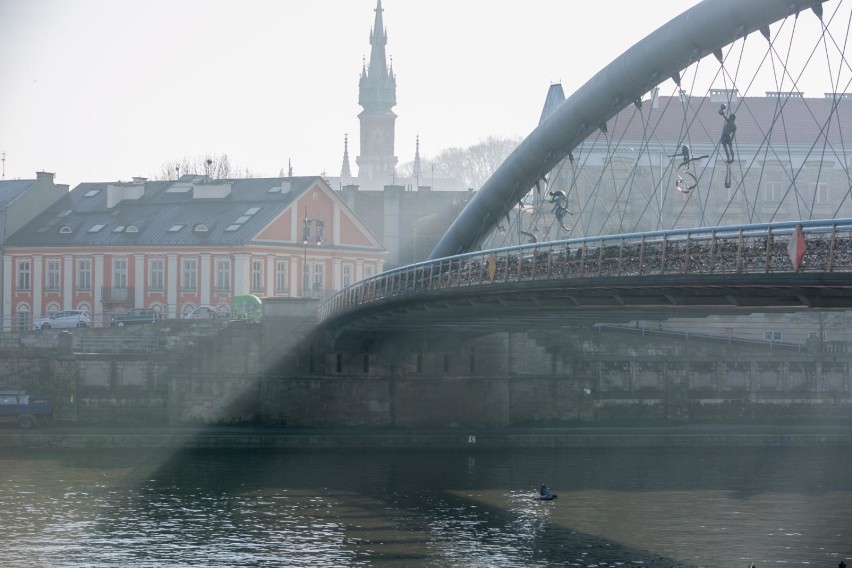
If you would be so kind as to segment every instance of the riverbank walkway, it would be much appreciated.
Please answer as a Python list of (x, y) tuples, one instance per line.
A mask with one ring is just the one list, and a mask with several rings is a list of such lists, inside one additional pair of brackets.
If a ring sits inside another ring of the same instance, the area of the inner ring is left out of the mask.
[(137, 427), (98, 425), (52, 426), (23, 431), (11, 426), (0, 426), (0, 448), (85, 449), (214, 449), (237, 450), (329, 449), (444, 450), (483, 450), (509, 448), (673, 447), (775, 447), (779, 446), (802, 447), (817, 444), (852, 445), (852, 423), (848, 424), (744, 425), (703, 424), (668, 426), (612, 426), (481, 428), (407, 429), (251, 427), (246, 426), (174, 427)]

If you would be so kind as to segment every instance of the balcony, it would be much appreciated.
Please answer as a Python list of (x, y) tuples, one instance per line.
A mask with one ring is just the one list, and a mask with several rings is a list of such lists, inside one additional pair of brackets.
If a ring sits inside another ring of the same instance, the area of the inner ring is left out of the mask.
[(101, 289), (101, 300), (103, 304), (125, 304), (131, 302), (134, 297), (134, 288), (130, 287), (118, 288), (120, 287), (103, 286)]

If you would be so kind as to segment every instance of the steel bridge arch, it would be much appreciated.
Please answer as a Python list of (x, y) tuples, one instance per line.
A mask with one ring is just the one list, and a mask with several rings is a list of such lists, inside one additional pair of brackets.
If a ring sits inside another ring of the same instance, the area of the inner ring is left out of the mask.
[(809, 8), (820, 14), (824, 0), (705, 0), (659, 28), (629, 49), (600, 71), (573, 94), (541, 124), (530, 133), (485, 183), (453, 223), (431, 253), (430, 260), (466, 253), (477, 249), (499, 222), (529, 190), (587, 137), (626, 107), (669, 78), (679, 83), (679, 73), (693, 63), (758, 30), (769, 36), (768, 28), (771, 24)]

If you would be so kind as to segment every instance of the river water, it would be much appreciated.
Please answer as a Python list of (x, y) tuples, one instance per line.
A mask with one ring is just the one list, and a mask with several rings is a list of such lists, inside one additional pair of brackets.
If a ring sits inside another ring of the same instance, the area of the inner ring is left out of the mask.
[[(308, 451), (269, 452), (213, 451), (148, 452), (15, 450), (0, 457), (0, 503), (1, 565), (18, 567), (181, 566), (464, 566), (704, 567), (797, 566), (835, 568), (842, 559), (852, 566), (852, 454), (847, 447), (818, 446), (809, 448), (524, 450), (452, 452)], [(546, 483), (559, 497), (550, 503), (532, 499), (539, 484)]]

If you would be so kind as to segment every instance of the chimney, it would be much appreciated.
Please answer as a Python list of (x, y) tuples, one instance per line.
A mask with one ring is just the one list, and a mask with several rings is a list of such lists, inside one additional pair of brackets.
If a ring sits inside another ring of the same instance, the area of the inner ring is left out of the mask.
[(132, 179), (134, 184), (144, 184), (146, 183), (148, 178), (144, 177), (133, 177)]
[(119, 183), (107, 185), (107, 206), (110, 210), (124, 200), (139, 200), (144, 194), (145, 184), (133, 183)]
[(37, 181), (45, 182), (50, 184), (54, 184), (54, 179), (55, 173), (45, 172), (36, 172)]

